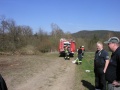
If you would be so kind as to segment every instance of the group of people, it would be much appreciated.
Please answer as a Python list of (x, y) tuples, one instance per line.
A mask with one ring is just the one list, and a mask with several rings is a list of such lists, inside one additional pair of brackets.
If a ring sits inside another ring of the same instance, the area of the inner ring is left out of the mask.
[(105, 50), (103, 48), (103, 43), (101, 42), (97, 42), (96, 47), (97, 45), (97, 51), (95, 52), (94, 65), (95, 81), (95, 90), (120, 90), (120, 45), (119, 47), (120, 42), (119, 38), (115, 37), (111, 37), (109, 40), (104, 42), (104, 43), (108, 45), (109, 48), (112, 53), (111, 57), (109, 57), (109, 53)]
[[(94, 61), (94, 65), (95, 81), (95, 90), (120, 90), (120, 41), (118, 37), (112, 37), (108, 39), (108, 41), (103, 42), (108, 45), (109, 50), (112, 52), (111, 57), (109, 57), (109, 53), (103, 48), (103, 43), (99, 41), (96, 43), (97, 51), (95, 53)], [(73, 61), (71, 62), (75, 63), (80, 64), (78, 63), (82, 64), (82, 57), (83, 59), (85, 49), (84, 46), (80, 46), (78, 50), (77, 49), (78, 55), (78, 57)]]

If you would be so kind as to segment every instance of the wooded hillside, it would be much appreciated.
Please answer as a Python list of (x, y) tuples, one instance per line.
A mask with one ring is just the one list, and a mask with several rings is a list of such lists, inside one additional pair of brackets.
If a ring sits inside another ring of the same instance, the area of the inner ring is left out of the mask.
[[(93, 31), (86, 30), (82, 30), (78, 32), (72, 34), (73, 37), (76, 38), (76, 39), (80, 46), (81, 45), (85, 45), (86, 49), (89, 51), (95, 51), (96, 47), (96, 45), (95, 45), (97, 41), (102, 41), (103, 42), (107, 40), (111, 37), (116, 37), (120, 38), (120, 31), (116, 31), (104, 30), (91, 30)], [(106, 44), (105, 46), (104, 44), (105, 49), (108, 49)]]
[(77, 38), (92, 38), (93, 36), (97, 36), (99, 38), (104, 38), (102, 39), (107, 38), (113, 36), (120, 37), (120, 31), (116, 31), (104, 30), (93, 30), (91, 31), (87, 30), (83, 30), (72, 34), (72, 36), (76, 37)]

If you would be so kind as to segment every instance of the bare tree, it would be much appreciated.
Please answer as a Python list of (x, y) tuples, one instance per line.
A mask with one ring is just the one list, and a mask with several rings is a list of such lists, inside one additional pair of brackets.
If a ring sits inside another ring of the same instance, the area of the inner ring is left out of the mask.
[(55, 37), (54, 38), (60, 37), (58, 38), (60, 38), (64, 36), (64, 33), (62, 29), (56, 24), (52, 23), (51, 25), (52, 29), (51, 35)]
[(51, 26), (52, 29), (51, 36), (50, 40), (52, 44), (52, 48), (53, 50), (57, 50), (58, 49), (58, 45), (60, 38), (63, 38), (64, 37), (64, 33), (62, 29), (56, 24), (52, 23)]
[(8, 24), (6, 20), (5, 16), (1, 16), (0, 19), (0, 36), (1, 34), (0, 39), (0, 44), (1, 50), (7, 49), (6, 48), (6, 43), (5, 45), (6, 39), (6, 32), (9, 30), (7, 28)]

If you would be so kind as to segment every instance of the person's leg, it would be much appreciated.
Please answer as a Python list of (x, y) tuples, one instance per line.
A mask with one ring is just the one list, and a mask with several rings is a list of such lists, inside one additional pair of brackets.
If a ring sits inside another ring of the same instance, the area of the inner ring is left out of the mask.
[(82, 53), (82, 57), (84, 57), (84, 53)]
[(95, 73), (95, 90), (100, 89), (100, 87), (99, 82), (100, 82), (98, 73), (96, 71)]
[(67, 59), (67, 53), (65, 51), (65, 57), (63, 58)]
[(100, 86), (101, 90), (106, 90), (106, 85), (105, 74), (103, 73), (101, 74), (100, 75)]
[(79, 54), (78, 56), (79, 60), (78, 63), (81, 64), (82, 64), (82, 54)]

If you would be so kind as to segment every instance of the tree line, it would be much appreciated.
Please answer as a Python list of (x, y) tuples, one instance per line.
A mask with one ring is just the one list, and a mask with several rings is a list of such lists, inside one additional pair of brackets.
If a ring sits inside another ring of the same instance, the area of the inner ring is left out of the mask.
[(12, 19), (7, 19), (4, 17), (0, 17), (0, 52), (14, 52), (28, 45), (30, 45), (34, 47), (34, 49), (40, 52), (45, 52), (54, 51), (58, 50), (58, 46), (60, 38), (72, 38), (71, 34), (69, 32), (65, 33), (63, 31), (57, 24), (52, 23), (51, 25), (51, 29), (52, 29), (50, 33), (48, 33), (41, 28), (39, 28), (38, 33), (37, 31), (34, 35), (32, 28), (29, 26), (21, 25), (23, 26), (19, 25), (16, 25), (15, 21)]
[[(111, 33), (109, 33), (103, 37), (100, 38), (98, 35), (98, 32), (97, 34), (93, 34), (92, 37), (87, 37), (89, 33), (88, 34), (84, 34), (80, 33), (72, 34), (69, 32), (64, 32), (57, 24), (53, 23), (51, 25), (51, 32), (49, 33), (45, 31), (41, 28), (39, 28), (38, 32), (34, 33), (33, 32), (32, 28), (30, 26), (22, 25), (17, 25), (13, 19), (8, 19), (4, 17), (0, 17), (0, 52), (13, 52), (20, 51), (22, 47), (23, 48), (25, 48), (21, 50), (23, 50), (27, 48), (27, 46), (32, 46), (32, 49), (33, 51), (38, 52), (44, 52), (42, 53), (56, 51), (58, 50), (58, 47), (60, 38), (73, 39), (75, 40), (76, 44), (76, 50), (80, 46), (84, 45), (87, 51), (95, 51), (96, 49), (96, 42), (99, 41), (104, 41), (108, 39), (110, 37), (115, 35), (116, 34), (109, 32)], [(119, 37), (118, 32), (116, 35), (118, 35)], [(29, 51), (31, 48), (28, 48)], [(82, 37), (78, 37), (80, 36), (78, 35), (82, 36)], [(84, 37), (83, 39), (83, 35)]]

